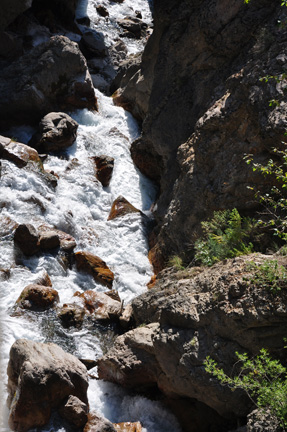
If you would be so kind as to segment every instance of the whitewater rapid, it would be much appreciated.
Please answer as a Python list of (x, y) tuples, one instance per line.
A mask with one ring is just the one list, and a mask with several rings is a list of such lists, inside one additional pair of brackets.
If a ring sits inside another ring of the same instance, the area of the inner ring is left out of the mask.
[[(30, 223), (36, 227), (44, 223), (71, 234), (77, 242), (76, 251), (88, 251), (102, 258), (115, 274), (113, 288), (117, 290), (125, 305), (133, 298), (146, 290), (146, 286), (153, 273), (148, 258), (147, 229), (140, 214), (131, 214), (111, 221), (107, 220), (113, 200), (121, 195), (150, 218), (150, 208), (155, 199), (156, 189), (153, 183), (138, 172), (130, 158), (130, 145), (140, 134), (139, 126), (129, 113), (113, 105), (112, 99), (95, 90), (99, 106), (99, 112), (80, 110), (70, 114), (79, 124), (77, 139), (64, 155), (50, 156), (44, 161), (44, 168), (55, 172), (59, 178), (55, 190), (36, 173), (26, 168), (19, 168), (10, 161), (2, 161), (0, 184), (0, 218), (9, 217), (17, 223)], [(106, 292), (106, 288), (94, 281), (93, 277), (79, 272), (74, 268), (68, 268), (60, 257), (47, 252), (27, 258), (14, 250), (13, 236), (9, 235), (1, 238), (0, 257), (0, 345), (0, 386), (2, 405), (0, 424), (2, 432), (10, 432), (7, 424), (8, 414), (5, 403), (7, 378), (6, 372), (11, 344), (20, 337), (42, 342), (55, 342), (77, 357), (97, 360), (113, 342), (114, 334), (112, 328), (92, 325), (79, 329), (62, 327), (54, 312), (25, 312), (22, 316), (13, 314), (13, 307), (23, 288), (34, 281), (46, 269), (54, 287), (59, 293), (60, 303), (70, 302), (75, 292), (90, 289)], [(177, 420), (158, 403), (139, 396), (132, 396), (113, 384), (91, 379), (88, 392), (90, 408), (95, 409), (113, 422), (128, 421), (141, 421), (146, 432), (180, 431)], [(112, 179), (109, 187), (105, 188), (96, 180), (92, 157), (104, 154), (115, 159)], [(89, 14), (93, 26), (100, 25), (107, 41), (111, 43), (114, 37), (112, 20), (108, 22), (95, 15), (94, 0), (79, 2), (78, 16)], [(124, 4), (100, 2), (108, 7), (111, 17), (125, 17), (135, 8), (135, 2), (125, 0)], [(34, 131), (25, 126), (12, 131), (19, 142), (27, 143)], [(136, 7), (143, 13), (143, 20), (151, 20), (149, 1), (139, 0)], [(39, 431), (64, 431), (63, 426), (52, 423)], [(143, 42), (129, 41), (129, 52), (135, 52), (140, 49)]]

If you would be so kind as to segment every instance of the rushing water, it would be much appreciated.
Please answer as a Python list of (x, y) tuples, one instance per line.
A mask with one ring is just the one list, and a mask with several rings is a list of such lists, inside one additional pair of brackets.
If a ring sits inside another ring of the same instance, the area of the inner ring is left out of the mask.
[[(126, 303), (145, 290), (152, 273), (147, 254), (146, 228), (143, 224), (141, 216), (137, 214), (128, 215), (111, 221), (107, 219), (113, 200), (121, 194), (136, 207), (148, 214), (156, 193), (154, 185), (140, 174), (133, 164), (129, 152), (130, 144), (140, 133), (138, 126), (132, 116), (121, 108), (114, 106), (111, 99), (96, 91), (99, 104), (99, 112), (95, 113), (84, 110), (71, 114), (79, 123), (77, 140), (62, 157), (50, 155), (44, 162), (44, 168), (52, 170), (60, 176), (56, 189), (51, 188), (38, 174), (26, 168), (19, 169), (12, 163), (3, 160), (0, 184), (0, 218), (8, 216), (18, 223), (31, 223), (36, 227), (44, 223), (48, 224), (71, 234), (77, 241), (76, 250), (85, 250), (100, 256), (115, 274), (114, 288), (118, 290), (120, 297)], [(70, 302), (75, 291), (90, 289), (102, 291), (106, 288), (95, 282), (93, 278), (66, 267), (60, 257), (47, 253), (27, 258), (15, 252), (12, 235), (1, 239), (0, 258), (0, 268), (1, 360), (0, 377), (2, 409), (2, 432), (8, 431), (5, 387), (7, 379), (6, 372), (10, 347), (16, 339), (25, 338), (43, 342), (56, 342), (68, 351), (82, 358), (95, 359), (101, 356), (114, 337), (112, 329), (94, 325), (86, 326), (80, 330), (63, 328), (53, 311), (46, 313), (26, 313), (21, 316), (15, 316), (10, 312), (24, 287), (35, 280), (44, 269), (48, 272), (54, 288), (59, 292), (60, 303)], [(141, 421), (147, 432), (180, 431), (176, 421), (159, 403), (139, 396), (132, 396), (113, 384), (91, 379), (89, 390), (89, 401), (91, 409), (95, 409), (114, 422), (127, 421)], [(113, 41), (115, 28), (112, 18), (130, 15), (133, 8), (141, 10), (144, 20), (151, 20), (148, 0), (139, 0), (136, 4), (131, 0), (125, 0), (124, 4), (101, 1), (109, 9), (111, 20), (107, 21), (95, 15), (94, 1), (79, 3), (78, 16), (89, 14), (94, 26), (99, 25), (107, 41)], [(109, 187), (105, 188), (96, 180), (91, 156), (101, 154), (112, 156), (115, 160), (113, 176)], [(28, 142), (32, 132), (29, 128), (24, 127), (13, 132), (20, 142)], [(130, 42), (129, 51), (134, 52), (142, 47), (140, 42)], [(42, 430), (63, 431), (63, 427), (51, 425)]]

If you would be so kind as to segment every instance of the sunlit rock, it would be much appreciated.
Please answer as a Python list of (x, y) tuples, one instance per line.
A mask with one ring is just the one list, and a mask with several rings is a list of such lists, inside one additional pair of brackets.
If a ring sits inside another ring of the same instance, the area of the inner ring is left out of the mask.
[(69, 234), (45, 224), (43, 224), (38, 227), (38, 231), (41, 239), (41, 237), (45, 238), (46, 234), (49, 233), (52, 235), (56, 236), (60, 239), (59, 240), (60, 249), (68, 253), (72, 252), (76, 245), (76, 241), (74, 237), (73, 237)]
[(142, 432), (142, 427), (140, 422), (122, 422), (120, 423), (115, 423), (113, 424), (117, 432)]
[(16, 302), (16, 305), (23, 309), (36, 310), (45, 310), (56, 306), (59, 301), (59, 297), (58, 292), (51, 287), (44, 286), (35, 284), (30, 284), (24, 288), (22, 292)]
[(114, 158), (104, 155), (99, 155), (101, 156), (96, 156), (92, 158), (94, 161), (96, 165), (96, 176), (103, 186), (105, 187), (109, 186), (113, 171), (114, 165)]
[(26, 166), (29, 161), (38, 163), (41, 167), (43, 165), (37, 151), (34, 149), (24, 144), (16, 142), (9, 138), (0, 135), (0, 158), (5, 159), (14, 163), (20, 168)]
[(88, 273), (92, 275), (96, 281), (110, 288), (112, 287), (114, 276), (113, 272), (109, 268), (105, 262), (100, 258), (88, 252), (79, 251), (75, 253), (76, 265), (78, 270)]
[(140, 210), (135, 207), (127, 200), (122, 196), (120, 196), (113, 202), (112, 207), (110, 213), (108, 217), (108, 220), (112, 220), (130, 213), (140, 213)]
[(9, 421), (9, 425), (12, 430), (19, 432), (25, 432), (31, 428), (40, 427), (44, 426), (49, 420), (53, 409), (58, 409), (66, 400), (70, 395), (74, 395), (87, 405), (88, 402), (87, 397), (88, 379), (86, 367), (74, 356), (65, 352), (61, 347), (51, 343), (45, 344), (23, 339), (19, 339), (12, 346), (10, 352), (10, 358), (7, 371), (8, 375), (8, 394), (9, 392), (8, 404), (10, 408)]
[(75, 140), (77, 135), (78, 123), (69, 116), (68, 114), (60, 112), (52, 112), (48, 114), (40, 121), (38, 131), (32, 138), (28, 144), (37, 149), (41, 152), (57, 152), (62, 151), (73, 144)]
[(50, 231), (48, 231), (41, 234), (39, 239), (40, 247), (41, 249), (46, 250), (52, 249), (56, 248), (60, 246), (60, 241), (59, 237), (56, 232)]
[(121, 35), (127, 37), (139, 39), (144, 36), (146, 35), (147, 24), (145, 23), (140, 19), (136, 17), (129, 16), (122, 19), (118, 19), (117, 21), (118, 25), (124, 29), (124, 33)]
[(13, 231), (17, 228), (18, 224), (9, 216), (0, 215), (0, 237), (4, 237), (9, 235), (13, 233)]
[(85, 308), (88, 314), (92, 319), (99, 320), (113, 320), (118, 319), (121, 313), (122, 307), (120, 302), (109, 297), (106, 293), (98, 292), (92, 290), (88, 290), (82, 293), (76, 292), (74, 296), (78, 297), (81, 302)]
[(83, 432), (117, 432), (113, 424), (108, 420), (97, 413), (95, 412), (91, 412), (88, 416), (88, 421), (86, 424)]

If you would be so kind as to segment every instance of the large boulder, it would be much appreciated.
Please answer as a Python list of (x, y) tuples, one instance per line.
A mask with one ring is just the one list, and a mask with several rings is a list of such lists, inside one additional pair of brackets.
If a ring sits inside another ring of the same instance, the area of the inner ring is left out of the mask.
[(38, 252), (40, 248), (39, 244), (39, 240), (38, 233), (34, 226), (30, 224), (20, 224), (16, 229), (14, 235), (14, 241), (21, 250), (25, 255), (29, 256), (33, 255)]
[(2, 69), (0, 79), (0, 91), (2, 96), (0, 103), (0, 127), (4, 128), (16, 122), (21, 123), (39, 122), (42, 117), (51, 111), (71, 110), (77, 108), (85, 108), (96, 109), (97, 105), (93, 86), (86, 62), (76, 43), (63, 36), (53, 36), (46, 42), (37, 46), (19, 59)]
[(159, 274), (154, 288), (136, 298), (132, 303), (133, 316), (138, 327), (117, 338), (113, 348), (98, 361), (98, 372), (100, 378), (116, 382), (129, 388), (147, 388), (156, 384), (167, 396), (195, 399), (214, 409), (225, 418), (246, 416), (250, 410), (251, 404), (246, 395), (239, 390), (233, 391), (227, 386), (220, 385), (218, 380), (206, 372), (203, 362), (210, 355), (228, 374), (235, 373), (238, 366), (238, 359), (235, 352), (247, 352), (250, 356), (257, 355), (263, 346), (273, 355), (284, 354), (282, 350), (287, 320), (287, 292), (286, 287), (274, 292), (265, 287), (253, 283), (255, 267), (264, 264), (272, 268), (269, 260), (276, 260), (279, 267), (287, 265), (286, 257), (273, 257), (254, 254), (247, 257), (239, 257), (206, 269), (192, 268), (179, 271), (167, 269)]
[(11, 347), (7, 373), (8, 373), (8, 389), (9, 397), (8, 401), (10, 409), (9, 424), (12, 430), (24, 432), (31, 428), (44, 426), (48, 422), (53, 409), (58, 409), (61, 404), (65, 403), (67, 398), (71, 395), (75, 396), (87, 405), (87, 397), (88, 379), (86, 367), (74, 356), (65, 352), (58, 346), (52, 343), (44, 344), (23, 339), (19, 339)]
[(122, 196), (117, 197), (112, 204), (112, 205), (109, 216), (108, 215), (108, 220), (112, 220), (116, 218), (124, 216), (128, 214), (135, 213), (141, 213), (140, 210), (135, 207), (127, 200)]
[(55, 152), (64, 150), (73, 144), (75, 140), (77, 135), (78, 123), (69, 116), (68, 114), (59, 112), (53, 112), (48, 114), (40, 121), (38, 131), (32, 138), (28, 144), (37, 149), (41, 152)]

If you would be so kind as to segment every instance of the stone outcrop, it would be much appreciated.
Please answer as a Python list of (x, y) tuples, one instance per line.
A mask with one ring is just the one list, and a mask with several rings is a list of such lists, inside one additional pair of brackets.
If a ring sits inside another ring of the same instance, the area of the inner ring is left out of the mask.
[[(287, 35), (286, 27), (279, 27), (274, 23), (286, 20), (286, 10), (273, 2), (255, 0), (246, 5), (240, 0), (233, 0), (226, 5), (224, 0), (189, 3), (175, 0), (161, 1), (154, 4), (154, 31), (147, 43), (140, 68), (134, 72), (128, 81), (124, 80), (115, 94), (115, 103), (120, 103), (143, 121), (143, 133), (139, 141), (132, 146), (133, 158), (141, 170), (160, 184), (160, 194), (157, 204), (155, 215), (159, 225), (152, 243), (154, 259), (164, 266), (168, 256), (174, 253), (185, 255), (191, 260), (193, 242), (200, 232), (200, 222), (212, 215), (213, 211), (236, 207), (241, 211), (252, 213), (258, 206), (248, 185), (268, 186), (269, 179), (262, 178), (251, 170), (243, 160), (244, 154), (254, 153), (255, 162), (267, 160), (272, 147), (280, 147), (286, 127), (286, 95), (282, 89), (283, 84), (272, 79), (260, 81), (260, 77), (285, 73), (286, 57), (284, 45)], [(278, 105), (269, 106), (269, 100), (278, 100)]]
[[(92, 83), (85, 59), (79, 50), (77, 44), (62, 36), (53, 36), (46, 42), (33, 48), (16, 61), (9, 64), (1, 71), (0, 84), (1, 99), (0, 104), (0, 128), (7, 128), (8, 124), (38, 122), (47, 113), (58, 110), (71, 110), (77, 108), (85, 108), (96, 109), (97, 105)], [(22, 71), (19, 77), (19, 70)]]
[(8, 382), (9, 402), (10, 409), (9, 424), (12, 430), (24, 432), (31, 428), (44, 426), (48, 421), (51, 415), (52, 409), (58, 409), (63, 402), (71, 395), (75, 396), (87, 406), (87, 394), (88, 380), (87, 371), (84, 365), (75, 357), (65, 352), (59, 347), (53, 343), (45, 344), (39, 343), (23, 339), (19, 339), (12, 346), (10, 352), (10, 358), (7, 371), (9, 380)]
[(96, 281), (108, 287), (108, 288), (112, 288), (113, 281), (114, 279), (114, 275), (105, 262), (100, 258), (88, 252), (80, 251), (75, 253), (76, 265), (78, 270), (88, 273), (92, 275)]
[(287, 293), (286, 289), (273, 293), (267, 288), (253, 284), (254, 265), (260, 265), (268, 259), (277, 260), (279, 265), (286, 265), (286, 258), (256, 254), (246, 257), (241, 257), (214, 265), (211, 269), (194, 268), (178, 271), (167, 269), (159, 274), (154, 288), (132, 301), (133, 317), (138, 327), (117, 338), (113, 348), (98, 361), (98, 371), (100, 377), (134, 389), (145, 388), (156, 385), (168, 396), (195, 399), (214, 409), (221, 415), (227, 418), (246, 416), (250, 409), (250, 402), (245, 394), (238, 390), (232, 391), (226, 386), (222, 386), (206, 372), (203, 363), (209, 354), (229, 375), (237, 362), (236, 351), (257, 355), (263, 346), (276, 355), (282, 350), (287, 318), (286, 300)]
[(77, 135), (78, 123), (74, 120), (67, 114), (59, 112), (52, 112), (48, 114), (40, 121), (38, 131), (32, 138), (28, 144), (37, 149), (40, 153), (47, 152), (55, 152), (62, 151), (73, 144), (75, 140)]

